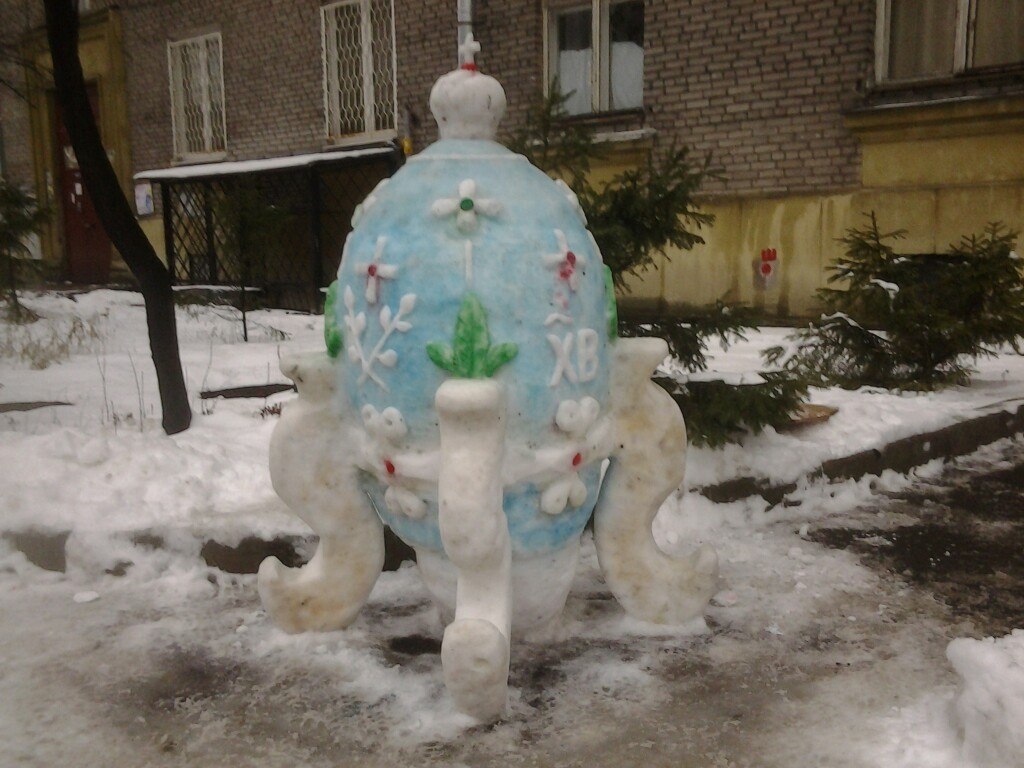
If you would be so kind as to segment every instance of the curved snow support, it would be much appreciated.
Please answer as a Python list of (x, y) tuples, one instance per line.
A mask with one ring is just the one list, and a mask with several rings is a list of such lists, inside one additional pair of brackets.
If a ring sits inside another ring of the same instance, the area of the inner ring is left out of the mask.
[(298, 386), (298, 400), (285, 407), (270, 442), (270, 470), (273, 487), (283, 501), (320, 536), (316, 555), (302, 568), (287, 568), (274, 556), (262, 561), (258, 576), (259, 594), (273, 622), (289, 633), (343, 629), (354, 620), (369, 595), (384, 565), (383, 525), (357, 481), (352, 445), (358, 445), (337, 413), (335, 362), (323, 353), (281, 359), (281, 371)]
[(686, 558), (676, 559), (660, 551), (653, 537), (652, 523), (662, 503), (683, 481), (685, 472), (686, 430), (681, 413), (672, 398), (649, 378), (652, 372), (668, 353), (666, 341), (655, 338), (620, 338), (613, 346), (615, 357), (612, 378), (612, 407), (618, 439), (595, 512), (595, 542), (600, 565), (611, 591), (631, 616), (658, 624), (681, 624), (702, 614), (716, 587), (718, 569), (717, 554), (707, 544)]
[(485, 722), (501, 716), (506, 708), (511, 614), (511, 546), (503, 505), (502, 469), (505, 439), (505, 404), (502, 386), (491, 379), (452, 379), (442, 384), (434, 398), (440, 423), (439, 526), (445, 553), (458, 572), (455, 616), (444, 632), (441, 655), (446, 685), (459, 710)]

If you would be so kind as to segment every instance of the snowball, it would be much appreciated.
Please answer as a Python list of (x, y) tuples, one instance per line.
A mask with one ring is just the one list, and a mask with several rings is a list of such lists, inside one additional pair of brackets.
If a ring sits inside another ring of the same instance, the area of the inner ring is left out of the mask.
[(963, 756), (967, 763), (987, 768), (1019, 768), (1024, 762), (1024, 629), (1016, 629), (1011, 634), (999, 639), (989, 637), (982, 640), (958, 637), (947, 646), (946, 656), (962, 679), (955, 703), (955, 716), (963, 736)]

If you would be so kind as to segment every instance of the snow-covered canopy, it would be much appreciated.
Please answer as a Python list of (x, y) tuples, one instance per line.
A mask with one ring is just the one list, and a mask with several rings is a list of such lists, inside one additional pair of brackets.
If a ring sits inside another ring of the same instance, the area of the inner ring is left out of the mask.
[(162, 181), (242, 174), (305, 167), (316, 164), (393, 153), (393, 148), (385, 146), (378, 146), (356, 149), (312, 153), (242, 161), (231, 161), (179, 166), (170, 168), (149, 170), (135, 174), (134, 179), (138, 181)]

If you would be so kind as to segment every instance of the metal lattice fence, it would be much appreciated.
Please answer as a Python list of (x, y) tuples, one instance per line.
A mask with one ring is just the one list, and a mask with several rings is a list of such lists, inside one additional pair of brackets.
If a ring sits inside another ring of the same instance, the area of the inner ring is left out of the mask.
[(336, 140), (362, 134), (374, 136), (393, 135), (396, 128), (395, 43), (393, 0), (345, 0), (321, 7), (325, 127), (327, 137)]
[(335, 277), (354, 208), (381, 179), (391, 175), (401, 162), (401, 152), (363, 158), (321, 162), (301, 167), (240, 174), (161, 180), (166, 251), (177, 285), (258, 288), (263, 305), (317, 311), (322, 303), (321, 289)]

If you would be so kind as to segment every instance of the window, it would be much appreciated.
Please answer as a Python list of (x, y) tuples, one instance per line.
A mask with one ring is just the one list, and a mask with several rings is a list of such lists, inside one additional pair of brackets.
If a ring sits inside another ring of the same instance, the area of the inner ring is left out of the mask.
[(1024, 0), (878, 0), (878, 15), (876, 35), (876, 72), (880, 80), (910, 80), (947, 76), (978, 68), (1024, 63)]
[(547, 29), (549, 83), (557, 80), (561, 92), (568, 95), (565, 105), (569, 114), (582, 114), (599, 111), (637, 108), (642, 106), (643, 84), (643, 70), (644, 6), (642, 0), (619, 2), (612, 0), (591, 0), (590, 4), (549, 11)]
[(396, 135), (395, 43), (393, 5), (392, 0), (345, 0), (321, 7), (324, 103), (326, 134), (329, 140), (341, 143), (390, 138)]
[(168, 44), (173, 143), (175, 159), (206, 159), (223, 155), (226, 149), (226, 136), (221, 33), (212, 33)]

